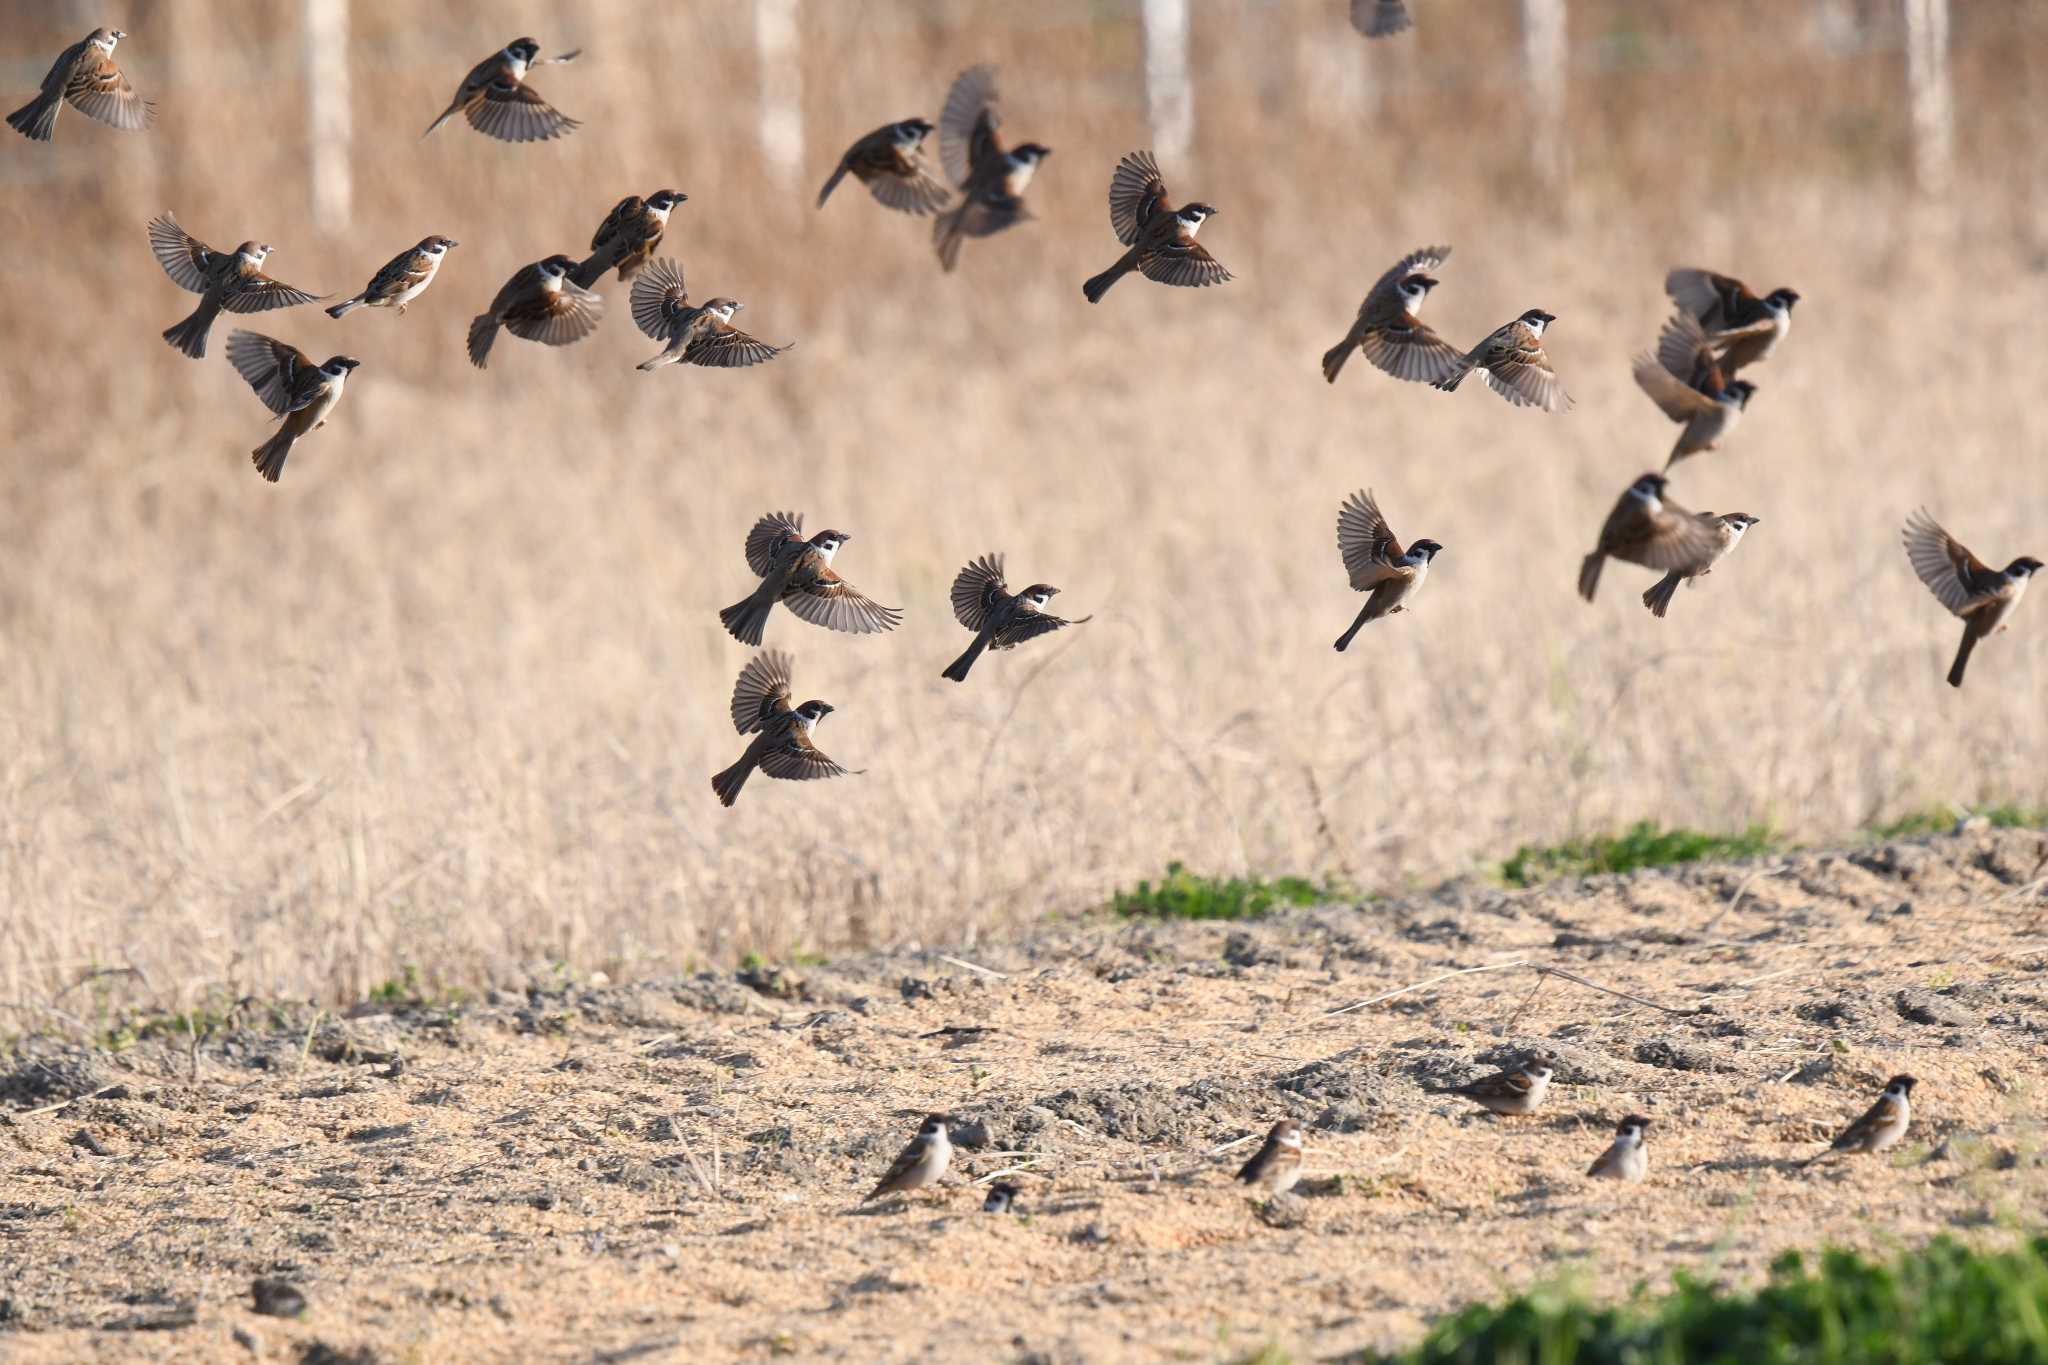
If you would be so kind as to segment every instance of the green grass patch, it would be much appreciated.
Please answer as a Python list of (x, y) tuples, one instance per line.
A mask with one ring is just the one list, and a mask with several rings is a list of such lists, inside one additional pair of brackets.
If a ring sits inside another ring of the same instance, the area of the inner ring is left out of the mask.
[(1879, 841), (1921, 835), (1950, 833), (1963, 819), (1981, 817), (1997, 828), (2048, 829), (2048, 808), (2023, 806), (2005, 803), (1966, 808), (1944, 805), (1936, 805), (1905, 814), (1892, 821), (1874, 826), (1868, 833)]
[(1663, 866), (1706, 859), (1742, 859), (1779, 851), (1785, 845), (1767, 826), (1755, 826), (1737, 835), (1719, 835), (1684, 829), (1664, 829), (1652, 822), (1642, 821), (1620, 834), (1570, 840), (1547, 848), (1525, 844), (1500, 866), (1500, 878), (1510, 886), (1527, 887), (1560, 878), (1624, 872), (1643, 867)]
[(1134, 891), (1116, 891), (1110, 908), (1119, 916), (1200, 920), (1229, 920), (1257, 918), (1277, 908), (1322, 904), (1344, 897), (1343, 890), (1297, 877), (1285, 877), (1273, 880), (1236, 878), (1222, 879), (1191, 874), (1180, 862), (1172, 862), (1159, 882), (1141, 881)]

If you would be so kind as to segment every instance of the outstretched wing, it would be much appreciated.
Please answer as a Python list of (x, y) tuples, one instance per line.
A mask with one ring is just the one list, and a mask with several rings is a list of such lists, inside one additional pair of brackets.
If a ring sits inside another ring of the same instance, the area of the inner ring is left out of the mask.
[(74, 72), (66, 87), (65, 96), (76, 108), (97, 121), (122, 130), (137, 130), (147, 126), (154, 120), (154, 106), (140, 98), (109, 54), (100, 52), (96, 61)]
[(949, 91), (940, 116), (938, 134), (941, 163), (955, 185), (965, 185), (972, 169), (1000, 147), (995, 136), (1000, 124), (995, 66), (981, 64), (960, 74)]
[(309, 396), (301, 391), (307, 376), (317, 374), (317, 365), (309, 356), (285, 342), (246, 330), (236, 330), (229, 338), (225, 352), (231, 364), (273, 413), (282, 416), (304, 404)]
[(223, 299), (223, 305), (228, 312), (251, 313), (296, 306), (316, 301), (321, 296), (286, 284), (259, 272), (244, 276), (232, 292)]
[(1136, 245), (1141, 227), (1168, 204), (1167, 191), (1151, 151), (1139, 151), (1124, 155), (1115, 169), (1109, 191), (1109, 210), (1113, 230), (1121, 243), (1127, 246)]
[(196, 294), (206, 290), (208, 272), (218, 253), (185, 231), (168, 212), (152, 220), (147, 227), (151, 248), (165, 273), (180, 287)]
[(1139, 263), (1140, 270), (1149, 279), (1165, 284), (1186, 287), (1204, 287), (1229, 281), (1234, 277), (1200, 243), (1190, 241), (1173, 243), (1144, 254)]
[(1918, 577), (1951, 612), (1961, 616), (1988, 597), (2001, 577), (1946, 531), (1922, 507), (1909, 518), (1902, 533), (1908, 556)]
[(1070, 621), (1047, 612), (1025, 612), (1000, 631), (991, 641), (991, 647), (997, 649), (1012, 649), (1023, 643), (1060, 629), (1092, 620), (1092, 616)]
[(550, 140), (567, 134), (580, 126), (578, 121), (561, 113), (530, 87), (507, 76), (502, 76), (487, 85), (482, 93), (467, 104), (464, 115), (476, 130), (499, 140), (516, 143)]
[(745, 558), (749, 567), (757, 577), (766, 577), (772, 569), (777, 552), (789, 541), (802, 541), (802, 513), (772, 512), (761, 517), (749, 532), (745, 542)]
[(986, 626), (988, 612), (992, 601), (1008, 595), (1001, 554), (988, 554), (970, 561), (957, 575), (951, 589), (951, 602), (957, 620), (966, 629), (978, 633)]
[(903, 618), (900, 610), (883, 606), (871, 600), (827, 567), (812, 579), (787, 591), (782, 600), (793, 613), (806, 622), (840, 632), (856, 634), (880, 633), (893, 629)]
[(773, 719), (791, 710), (792, 657), (781, 650), (768, 650), (749, 661), (738, 676), (731, 702), (731, 715), (738, 733), (744, 735), (763, 728)]
[(1365, 591), (1399, 574), (1391, 562), (1406, 553), (1389, 528), (1371, 491), (1353, 492), (1340, 508), (1337, 529), (1338, 546), (1353, 590)]
[(1414, 250), (1382, 274), (1368, 292), (1360, 307), (1358, 316), (1360, 321), (1383, 322), (1404, 313), (1404, 306), (1396, 287), (1411, 275), (1432, 273), (1443, 265), (1451, 253), (1449, 246), (1433, 246)]
[(635, 325), (650, 338), (665, 342), (673, 338), (679, 315), (687, 310), (687, 293), (682, 269), (676, 261), (662, 256), (651, 262), (638, 273), (631, 287), (630, 304)]
[(602, 297), (565, 279), (558, 290), (545, 292), (507, 312), (503, 318), (503, 325), (516, 336), (554, 346), (566, 345), (581, 339), (595, 329), (602, 317), (603, 305)]
[(784, 743), (772, 749), (761, 758), (760, 770), (770, 777), (787, 780), (811, 780), (829, 778), (847, 774), (848, 770), (818, 749), (800, 729), (793, 728)]

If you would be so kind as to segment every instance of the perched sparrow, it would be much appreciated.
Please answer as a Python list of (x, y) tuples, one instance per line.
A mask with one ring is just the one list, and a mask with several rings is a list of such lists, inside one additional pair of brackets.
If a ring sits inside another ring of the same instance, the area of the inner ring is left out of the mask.
[(358, 307), (396, 307), (401, 317), (408, 303), (421, 295), (432, 281), (447, 251), (460, 244), (455, 240), (439, 235), (429, 235), (416, 246), (400, 253), (380, 269), (361, 293), (326, 310), (330, 316), (339, 319)]
[(60, 54), (44, 78), (38, 96), (6, 117), (9, 125), (32, 140), (50, 142), (62, 103), (67, 101), (90, 118), (121, 130), (139, 130), (151, 125), (155, 116), (154, 105), (138, 96), (111, 56), (118, 42), (127, 36), (123, 31), (101, 27)]
[(1709, 567), (1723, 549), (1719, 524), (1700, 514), (1691, 513), (1663, 496), (1669, 481), (1660, 473), (1645, 473), (1624, 492), (1605, 521), (1596, 549), (1583, 560), (1579, 581), (1580, 596), (1592, 603), (1604, 561), (1608, 557), (1667, 572), (1676, 571), (1683, 577), (1696, 575)]
[(1731, 379), (1740, 369), (1768, 358), (1788, 332), (1792, 309), (1801, 295), (1783, 286), (1760, 299), (1738, 280), (1696, 268), (1678, 268), (1669, 272), (1664, 285), (1669, 296), (1702, 326), (1718, 354), (1721, 371)]
[(1622, 1119), (1612, 1144), (1589, 1166), (1586, 1175), (1593, 1178), (1611, 1179), (1634, 1183), (1643, 1181), (1647, 1170), (1647, 1157), (1644, 1132), (1652, 1120), (1639, 1115), (1631, 1115)]
[(1743, 513), (1722, 514), (1718, 516), (1708, 512), (1701, 512), (1696, 515), (1714, 522), (1718, 528), (1719, 545), (1706, 566), (1690, 574), (1673, 569), (1641, 595), (1644, 605), (1657, 617), (1664, 618), (1681, 580), (1689, 586), (1712, 571), (1712, 567), (1733, 550), (1750, 527), (1760, 522), (1760, 518)]
[(1335, 650), (1342, 652), (1366, 623), (1400, 611), (1425, 582), (1433, 556), (1443, 548), (1431, 539), (1420, 539), (1404, 551), (1388, 527), (1370, 491), (1356, 492), (1341, 505), (1337, 525), (1338, 546), (1354, 591), (1371, 591), (1371, 595), (1348, 629), (1335, 641)]
[(1965, 632), (1946, 681), (1953, 687), (1961, 687), (1969, 658), (1977, 643), (1994, 632), (2009, 628), (2008, 618), (2025, 591), (2031, 576), (2043, 568), (2043, 561), (2026, 555), (2015, 559), (2001, 572), (1990, 568), (1940, 526), (1923, 507), (1908, 519), (1903, 530), (1904, 544), (1916, 574), (1945, 607), (1966, 622)]
[(1416, 250), (1385, 272), (1369, 290), (1346, 337), (1323, 356), (1323, 373), (1332, 384), (1354, 348), (1361, 350), (1372, 364), (1397, 378), (1433, 384), (1456, 373), (1462, 364), (1462, 355), (1419, 319), (1420, 308), (1439, 281), (1429, 273), (1447, 261), (1450, 247), (1429, 247)]
[(962, 192), (964, 202), (935, 219), (933, 241), (945, 271), (954, 270), (964, 238), (990, 236), (1031, 218), (1022, 196), (1036, 169), (1051, 149), (1029, 142), (1006, 151), (998, 134), (1000, 123), (994, 66), (977, 66), (959, 75), (949, 92), (939, 122), (939, 145), (943, 169)]
[(828, 528), (806, 539), (801, 532), (802, 514), (781, 512), (763, 515), (749, 532), (745, 544), (745, 560), (762, 581), (752, 595), (718, 613), (729, 634), (744, 644), (759, 646), (773, 605), (779, 600), (803, 620), (833, 630), (856, 634), (878, 633), (894, 629), (902, 620), (901, 610), (877, 605), (834, 572), (830, 565), (838, 548), (852, 538), (846, 533)]
[(1545, 1098), (1556, 1061), (1555, 1055), (1547, 1050), (1534, 1051), (1519, 1065), (1458, 1087), (1424, 1087), (1427, 1093), (1454, 1095), (1469, 1099), (1499, 1115), (1525, 1115), (1535, 1110)]
[(787, 654), (770, 650), (750, 661), (738, 675), (730, 712), (740, 735), (759, 732), (738, 761), (712, 778), (712, 786), (722, 805), (732, 807), (748, 777), (757, 768), (773, 778), (804, 781), (845, 775), (851, 772), (822, 753), (810, 738), (818, 722), (836, 709), (820, 699), (791, 706), (791, 660)]
[(881, 1180), (861, 1202), (868, 1203), (884, 1194), (920, 1190), (937, 1183), (944, 1175), (949, 1165), (952, 1149), (945, 1115), (932, 1114), (925, 1118), (916, 1136), (903, 1148)]
[(1432, 382), (1434, 387), (1447, 392), (1455, 391), (1467, 373), (1476, 370), (1483, 372), (1490, 387), (1514, 406), (1536, 406), (1554, 414), (1570, 410), (1572, 402), (1550, 365), (1541, 340), (1554, 315), (1534, 308), (1495, 331), (1459, 360), (1447, 375)]
[(1717, 441), (1733, 430), (1756, 386), (1745, 380), (1724, 381), (1711, 347), (1697, 320), (1681, 313), (1667, 322), (1656, 354), (1641, 353), (1634, 363), (1633, 374), (1639, 386), (1671, 420), (1684, 425), (1664, 468), (1687, 456), (1713, 449)]
[(567, 255), (557, 254), (522, 268), (499, 290), (488, 310), (473, 319), (468, 331), (468, 354), (474, 366), (484, 368), (501, 325), (516, 336), (554, 346), (570, 345), (588, 335), (603, 317), (602, 297), (574, 284), (568, 277), (576, 263)]
[(997, 1182), (990, 1187), (983, 1205), (983, 1211), (987, 1213), (1001, 1214), (1015, 1211), (1015, 1200), (1020, 1187), (1008, 1182)]
[(245, 241), (232, 253), (219, 252), (186, 233), (167, 212), (148, 224), (151, 248), (166, 274), (180, 287), (203, 296), (197, 309), (185, 319), (162, 333), (166, 341), (190, 358), (203, 359), (210, 327), (220, 311), (251, 313), (313, 302), (320, 296), (288, 286), (263, 274), (260, 268), (274, 249), (267, 244)]
[(1134, 269), (1156, 282), (1185, 287), (1202, 287), (1229, 281), (1233, 277), (1195, 238), (1203, 222), (1219, 210), (1194, 200), (1175, 211), (1155, 161), (1149, 150), (1124, 155), (1113, 174), (1109, 192), (1110, 219), (1116, 236), (1129, 249), (1107, 270), (1083, 283), (1084, 296), (1096, 304), (1115, 282)]
[(1350, 15), (1353, 26), (1367, 37), (1381, 37), (1396, 34), (1410, 28), (1412, 21), (1403, 0), (1350, 0)]
[(253, 463), (266, 480), (277, 483), (288, 454), (300, 438), (320, 427), (341, 397), (350, 374), (361, 363), (351, 356), (337, 355), (317, 367), (311, 357), (284, 342), (242, 329), (231, 333), (226, 350), (230, 363), (281, 421), (278, 433), (253, 451)]
[(1003, 577), (1003, 555), (991, 553), (971, 561), (958, 573), (950, 591), (955, 618), (976, 636), (970, 647), (941, 673), (944, 678), (963, 683), (974, 662), (986, 648), (1010, 649), (1037, 636), (1093, 619), (1087, 616), (1070, 622), (1044, 610), (1060, 589), (1045, 583), (1032, 584), (1015, 595), (1009, 593)]
[(794, 345), (774, 346), (731, 326), (731, 317), (745, 305), (729, 298), (714, 298), (699, 306), (689, 303), (681, 267), (669, 258), (659, 258), (635, 278), (631, 293), (631, 307), (636, 325), (649, 337), (665, 343), (665, 350), (636, 367), (644, 372), (680, 362), (709, 367), (731, 368), (752, 366), (769, 360)]
[(921, 147), (935, 126), (921, 118), (911, 118), (879, 128), (855, 142), (845, 153), (819, 193), (817, 202), (820, 209), (840, 182), (849, 173), (857, 178), (880, 204), (921, 217), (944, 209), (952, 197), (949, 187), (933, 173)]
[(597, 283), (608, 269), (616, 267), (620, 281), (630, 280), (651, 260), (662, 239), (670, 213), (676, 205), (687, 201), (687, 194), (663, 188), (644, 200), (637, 196), (628, 196), (617, 203), (591, 238), (592, 254), (577, 266), (570, 277), (577, 286), (588, 288)]
[(1299, 1124), (1293, 1120), (1280, 1120), (1273, 1125), (1261, 1147), (1237, 1172), (1235, 1179), (1272, 1195), (1284, 1194), (1297, 1183), (1302, 1173), (1303, 1161), (1303, 1142)]
[(525, 82), (526, 73), (535, 65), (566, 64), (580, 56), (580, 49), (538, 62), (539, 43), (524, 36), (475, 66), (464, 79), (446, 110), (422, 133), (425, 138), (460, 111), (477, 131), (506, 142), (520, 143), (548, 140), (568, 134), (580, 126), (578, 121), (559, 112)]
[(1891, 1077), (1878, 1100), (1860, 1117), (1841, 1132), (1827, 1149), (1799, 1163), (1809, 1165), (1835, 1154), (1879, 1154), (1896, 1145), (1903, 1137), (1911, 1121), (1910, 1093), (1917, 1083), (1916, 1078), (1902, 1074)]

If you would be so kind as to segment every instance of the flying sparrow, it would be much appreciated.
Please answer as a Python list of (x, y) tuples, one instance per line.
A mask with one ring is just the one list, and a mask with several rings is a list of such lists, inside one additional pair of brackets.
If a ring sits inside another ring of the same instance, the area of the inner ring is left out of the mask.
[(577, 264), (567, 255), (556, 254), (518, 270), (499, 290), (488, 310), (472, 319), (468, 334), (468, 353), (473, 365), (484, 369), (501, 325), (516, 336), (554, 346), (570, 345), (588, 335), (602, 318), (603, 298), (573, 283), (568, 277)]
[(415, 246), (400, 253), (379, 270), (361, 293), (326, 310), (330, 316), (339, 319), (355, 309), (366, 307), (395, 307), (402, 316), (408, 303), (418, 297), (432, 282), (447, 251), (460, 244), (455, 240), (439, 235), (429, 235)]
[(950, 591), (954, 613), (960, 624), (976, 634), (970, 647), (944, 670), (941, 676), (962, 683), (985, 648), (1009, 649), (1045, 633), (1092, 620), (1092, 615), (1068, 622), (1045, 609), (1059, 589), (1049, 584), (1035, 583), (1012, 595), (1003, 579), (1003, 555), (991, 553), (971, 561), (958, 573)]
[(1472, 1100), (1495, 1114), (1516, 1116), (1529, 1114), (1539, 1106), (1546, 1096), (1556, 1061), (1555, 1054), (1539, 1048), (1517, 1066), (1458, 1087), (1423, 1087), (1427, 1093), (1454, 1095)]
[(1798, 1164), (1805, 1166), (1837, 1154), (1879, 1154), (1895, 1146), (1903, 1137), (1911, 1122), (1910, 1094), (1917, 1083), (1916, 1078), (1902, 1074), (1891, 1077), (1878, 1101), (1834, 1139), (1829, 1148)]
[(669, 258), (658, 258), (639, 274), (632, 285), (631, 306), (636, 325), (649, 337), (665, 343), (665, 350), (636, 367), (645, 372), (682, 361), (699, 366), (727, 368), (748, 367), (769, 360), (794, 345), (774, 346), (732, 326), (731, 317), (745, 305), (729, 298), (712, 298), (700, 306), (689, 303), (681, 267)]
[(847, 775), (850, 771), (828, 757), (814, 745), (811, 737), (817, 723), (836, 709), (822, 700), (808, 700), (800, 706), (791, 706), (791, 657), (779, 651), (768, 651), (750, 661), (739, 674), (730, 707), (737, 733), (757, 735), (737, 762), (712, 778), (712, 786), (722, 805), (732, 807), (749, 776), (758, 768), (772, 778), (803, 781)]
[(1371, 591), (1371, 595), (1348, 629), (1335, 641), (1335, 649), (1342, 653), (1365, 623), (1404, 610), (1406, 602), (1422, 587), (1435, 554), (1444, 547), (1431, 539), (1419, 539), (1405, 551), (1389, 529), (1370, 491), (1356, 492), (1341, 505), (1337, 525), (1337, 543), (1354, 591)]
[(1022, 197), (1037, 167), (1051, 149), (1029, 142), (1006, 151), (998, 134), (1000, 119), (994, 66), (978, 66), (960, 74), (951, 88), (941, 112), (938, 132), (942, 167), (964, 196), (961, 203), (935, 219), (933, 242), (945, 271), (955, 269), (962, 244), (967, 237), (987, 237), (1033, 217)]
[(112, 58), (117, 43), (127, 36), (122, 30), (101, 27), (60, 54), (44, 78), (38, 96), (6, 117), (8, 124), (31, 140), (50, 142), (62, 103), (67, 101), (90, 118), (121, 130), (141, 130), (154, 122), (155, 105), (140, 98)]
[(252, 452), (254, 465), (266, 480), (277, 483), (288, 455), (299, 438), (320, 428), (341, 397), (348, 379), (360, 361), (347, 355), (336, 355), (317, 367), (309, 355), (284, 342), (246, 330), (233, 331), (227, 344), (227, 359), (268, 407), (282, 419), (278, 433)]
[(902, 1149), (880, 1181), (861, 1202), (865, 1204), (887, 1193), (916, 1191), (934, 1185), (943, 1177), (949, 1165), (952, 1149), (945, 1115), (933, 1114), (925, 1118), (916, 1136)]
[(1695, 319), (1682, 313), (1667, 322), (1656, 354), (1639, 354), (1632, 372), (1639, 386), (1669, 418), (1683, 427), (1665, 466), (1666, 470), (1682, 458), (1714, 448), (1716, 442), (1733, 430), (1757, 386), (1745, 380), (1724, 381), (1705, 333)]
[(847, 150), (819, 193), (817, 204), (820, 209), (843, 178), (850, 173), (866, 186), (876, 201), (890, 208), (922, 217), (945, 209), (952, 196), (949, 187), (934, 174), (923, 153), (923, 142), (935, 127), (924, 118), (911, 118), (884, 126), (860, 138)]
[(592, 254), (577, 266), (570, 279), (585, 289), (597, 284), (607, 270), (616, 267), (620, 281), (630, 281), (652, 258), (662, 239), (671, 211), (689, 198), (682, 191), (662, 189), (644, 199), (630, 195), (617, 203), (591, 238)]
[(1271, 1195), (1285, 1194), (1299, 1181), (1303, 1167), (1303, 1141), (1299, 1124), (1292, 1119), (1283, 1119), (1273, 1125), (1259, 1150), (1238, 1170), (1235, 1179)]
[(878, 605), (833, 572), (831, 564), (837, 549), (852, 538), (845, 532), (828, 529), (804, 538), (801, 513), (778, 512), (761, 516), (746, 538), (745, 555), (749, 567), (762, 581), (752, 595), (718, 613), (729, 634), (744, 644), (759, 646), (773, 605), (779, 600), (803, 620), (834, 630), (856, 634), (878, 633), (894, 629), (902, 620), (901, 610)]
[(1572, 401), (1553, 370), (1542, 346), (1542, 336), (1555, 315), (1533, 308), (1495, 331), (1459, 360), (1447, 375), (1432, 382), (1434, 387), (1447, 392), (1455, 391), (1466, 375), (1475, 370), (1483, 372), (1491, 389), (1515, 406), (1535, 406), (1553, 414), (1570, 410)]
[(1645, 1130), (1652, 1120), (1639, 1115), (1631, 1115), (1622, 1119), (1612, 1144), (1591, 1164), (1586, 1173), (1589, 1177), (1636, 1183), (1644, 1179), (1647, 1169)]
[(581, 53), (578, 49), (538, 62), (539, 44), (530, 37), (521, 37), (476, 65), (465, 77), (447, 108), (421, 136), (426, 138), (460, 111), (475, 129), (496, 139), (516, 143), (550, 140), (568, 134), (580, 126), (578, 121), (557, 111), (524, 81), (532, 66), (573, 62)]
[(164, 271), (179, 286), (202, 297), (195, 312), (161, 334), (175, 348), (192, 359), (204, 358), (209, 329), (220, 311), (251, 313), (315, 302), (319, 296), (281, 283), (263, 273), (261, 267), (274, 247), (252, 241), (243, 242), (233, 253), (222, 253), (186, 233), (167, 212), (147, 225), (152, 250)]
[(1783, 286), (1760, 298), (1738, 280), (1697, 268), (1675, 268), (1666, 275), (1665, 290), (1681, 309), (1700, 323), (1717, 351), (1722, 372), (1731, 379), (1739, 370), (1769, 357), (1789, 331), (1791, 312), (1801, 295)]
[(2002, 572), (1993, 570), (1942, 528), (1923, 507), (1908, 519), (1903, 530), (1904, 543), (1915, 573), (1946, 608), (1966, 622), (1965, 632), (1946, 681), (1953, 687), (1961, 687), (1967, 663), (1977, 643), (1994, 632), (2009, 628), (2009, 616), (2025, 592), (2030, 578), (2044, 567), (2042, 561), (2028, 555), (2014, 559)]
[(1326, 380), (1332, 384), (1355, 347), (1375, 366), (1397, 378), (1434, 384), (1459, 370), (1463, 356), (1418, 318), (1429, 291), (1439, 283), (1429, 272), (1440, 267), (1450, 255), (1450, 247), (1426, 247), (1413, 252), (1385, 272), (1368, 291), (1346, 338), (1324, 354), (1322, 364)]
[(987, 1213), (1001, 1214), (1015, 1211), (1015, 1199), (1020, 1190), (1017, 1185), (1007, 1182), (998, 1182), (990, 1186), (983, 1205), (983, 1211)]
[(1604, 560), (1609, 557), (1666, 572), (1677, 571), (1682, 577), (1693, 576), (1709, 568), (1722, 550), (1720, 523), (1688, 511), (1664, 496), (1669, 481), (1660, 473), (1644, 473), (1622, 494), (1604, 523), (1596, 549), (1583, 560), (1579, 580), (1579, 593), (1589, 603), (1593, 601)]
[(1185, 287), (1202, 287), (1229, 281), (1233, 276), (1195, 239), (1202, 223), (1219, 210), (1194, 200), (1175, 211), (1151, 151), (1140, 151), (1124, 155), (1113, 174), (1108, 197), (1112, 227), (1119, 241), (1129, 248), (1109, 269), (1083, 283), (1084, 296), (1096, 304), (1112, 285), (1133, 269), (1156, 282)]
[(1750, 527), (1760, 522), (1760, 518), (1744, 513), (1721, 514), (1717, 516), (1707, 511), (1695, 514), (1717, 524), (1720, 544), (1706, 566), (1689, 575), (1674, 568), (1642, 594), (1643, 603), (1655, 616), (1662, 618), (1666, 615), (1676, 590), (1682, 580), (1689, 586), (1712, 571), (1712, 567), (1733, 550)]
[(1350, 15), (1353, 26), (1367, 37), (1376, 38), (1400, 33), (1410, 27), (1412, 22), (1403, 0), (1350, 0)]

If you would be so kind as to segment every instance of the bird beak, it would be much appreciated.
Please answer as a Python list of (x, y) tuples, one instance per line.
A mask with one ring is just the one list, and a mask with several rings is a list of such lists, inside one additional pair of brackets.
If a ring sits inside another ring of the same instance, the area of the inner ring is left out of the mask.
[(453, 239), (444, 239), (447, 248), (452, 248), (460, 245), (460, 241)]

